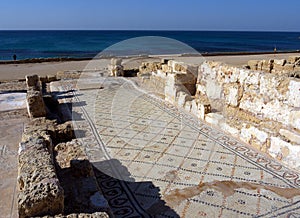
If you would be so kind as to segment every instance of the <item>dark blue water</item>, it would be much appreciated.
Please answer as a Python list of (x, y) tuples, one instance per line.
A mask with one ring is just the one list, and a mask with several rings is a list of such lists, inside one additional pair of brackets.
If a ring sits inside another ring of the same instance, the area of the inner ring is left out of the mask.
[[(0, 31), (0, 60), (11, 60), (14, 53), (17, 55), (17, 59), (66, 57), (79, 58), (89, 58), (93, 57), (105, 49), (121, 41), (135, 37), (148, 36), (160, 36), (178, 40), (190, 46), (201, 53), (236, 52), (262, 52), (273, 51), (275, 46), (278, 51), (285, 51), (300, 50), (300, 33), (292, 32), (240, 32), (218, 31)], [(149, 45), (144, 42), (140, 44), (132, 42), (115, 48), (117, 50), (123, 50), (121, 54), (162, 53), (189, 53), (184, 46), (176, 45), (176, 43), (159, 42)]]

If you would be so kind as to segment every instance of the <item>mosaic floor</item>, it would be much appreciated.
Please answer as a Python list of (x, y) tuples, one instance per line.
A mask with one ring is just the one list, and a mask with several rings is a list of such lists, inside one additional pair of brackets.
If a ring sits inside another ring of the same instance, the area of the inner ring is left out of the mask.
[[(80, 90), (74, 92), (72, 108), (74, 124), (77, 130), (77, 136), (82, 142), (94, 166), (98, 182), (116, 217), (300, 217), (300, 179), (298, 174), (292, 171), (225, 134), (200, 121), (136, 87), (135, 84), (125, 79), (103, 78), (95, 78), (91, 80), (83, 80), (76, 85)], [(72, 89), (67, 80), (62, 86), (61, 90)], [(87, 83), (89, 88), (84, 88)]]

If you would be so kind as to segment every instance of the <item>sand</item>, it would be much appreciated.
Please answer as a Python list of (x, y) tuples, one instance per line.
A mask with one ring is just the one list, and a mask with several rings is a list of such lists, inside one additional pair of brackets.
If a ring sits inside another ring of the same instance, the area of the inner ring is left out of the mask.
[[(86, 60), (84, 61), (76, 61), (54, 62), (35, 63), (17, 64), (6, 64), (0, 65), (0, 81), (24, 79), (25, 75), (32, 74), (37, 74), (41, 76), (49, 75), (53, 75), (57, 73), (57, 71), (70, 70), (83, 70), (91, 61)], [(283, 54), (268, 54), (246, 55), (236, 55), (220, 56), (216, 56), (202, 57), (206, 60), (213, 61), (220, 61), (232, 65), (237, 66), (241, 66), (247, 64), (248, 60), (276, 59), (286, 59), (290, 56), (300, 55), (300, 53), (287, 53)], [(197, 57), (173, 57), (167, 56), (164, 58), (170, 58), (191, 63), (198, 63), (204, 59)], [(136, 63), (133, 65), (137, 65), (143, 61), (149, 60), (149, 58), (130, 58)], [(151, 59), (159, 59), (160, 57)]]

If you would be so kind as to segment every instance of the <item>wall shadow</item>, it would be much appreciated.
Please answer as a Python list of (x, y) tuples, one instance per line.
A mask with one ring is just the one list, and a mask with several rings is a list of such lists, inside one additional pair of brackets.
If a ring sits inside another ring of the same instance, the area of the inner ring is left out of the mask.
[[(95, 175), (99, 186), (104, 196), (107, 200), (112, 211), (115, 217), (180, 217), (173, 209), (166, 205), (165, 201), (161, 199), (160, 188), (155, 186), (151, 181), (141, 182), (136, 182), (126, 167), (117, 159), (113, 159), (104, 161), (92, 163)], [(115, 178), (113, 177), (116, 173), (119, 175)]]

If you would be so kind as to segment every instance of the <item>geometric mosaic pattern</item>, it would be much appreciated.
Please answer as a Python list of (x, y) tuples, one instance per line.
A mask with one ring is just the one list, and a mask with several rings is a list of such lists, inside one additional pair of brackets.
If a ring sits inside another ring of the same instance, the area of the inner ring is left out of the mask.
[[(131, 82), (122, 78), (98, 78), (97, 83), (101, 83), (101, 88), (94, 88), (84, 89), (84, 85), (74, 92), (72, 108), (74, 124), (77, 129), (77, 136), (83, 143), (90, 159), (94, 166), (98, 182), (116, 217), (300, 217), (300, 196), (299, 189), (300, 181), (299, 174), (286, 168), (276, 161), (259, 152), (224, 133), (198, 120), (191, 115), (174, 107), (155, 97), (140, 90)], [(227, 181), (227, 185), (216, 187), (210, 185), (200, 190), (201, 185), (210, 184), (217, 181)], [(230, 185), (243, 184), (251, 184), (256, 188), (242, 187), (231, 189)], [(62, 87), (66, 89), (71, 89), (70, 85), (67, 80)]]

